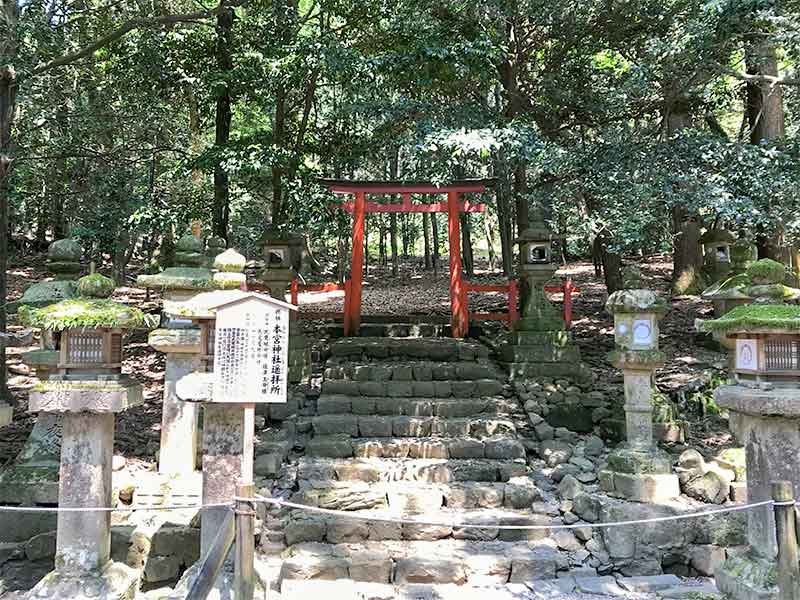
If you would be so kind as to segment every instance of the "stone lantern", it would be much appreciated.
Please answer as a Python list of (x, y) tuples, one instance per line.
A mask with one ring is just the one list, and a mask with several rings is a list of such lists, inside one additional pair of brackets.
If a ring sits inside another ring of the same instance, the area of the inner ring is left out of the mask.
[(659, 320), (667, 311), (665, 302), (652, 291), (644, 289), (615, 291), (608, 299), (606, 308), (614, 317), (616, 350), (609, 355), (610, 363), (623, 371), (627, 441), (610, 455), (607, 469), (600, 473), (601, 488), (611, 494), (642, 502), (657, 502), (674, 498), (680, 495), (679, 478), (672, 473), (672, 463), (670, 457), (655, 445), (653, 435), (652, 375), (655, 370), (664, 363), (664, 355), (659, 349)]
[(588, 378), (588, 372), (580, 362), (580, 352), (572, 343), (561, 314), (547, 299), (545, 285), (553, 276), (559, 267), (552, 262), (553, 244), (557, 238), (545, 223), (541, 214), (536, 212), (530, 227), (523, 232), (518, 240), (520, 254), (519, 277), (527, 282), (527, 299), (522, 307), (522, 318), (515, 324), (508, 343), (501, 348), (502, 360), (508, 365), (512, 379), (543, 376), (554, 377), (565, 377), (579, 380)]
[(730, 232), (724, 229), (719, 228), (715, 228), (708, 231), (700, 237), (706, 264), (711, 265), (723, 276), (730, 272), (732, 261), (732, 246), (736, 241), (736, 237)]
[[(292, 261), (292, 253), (297, 244), (297, 237), (285, 236), (271, 229), (264, 236), (264, 249), (265, 267), (260, 276), (272, 297), (281, 301), (285, 300), (296, 274)], [(288, 376), (291, 383), (298, 383), (310, 375), (310, 352), (307, 339), (298, 325), (296, 318), (290, 320), (289, 331), (289, 372)]]
[[(58, 372), (32, 390), (29, 400), (29, 410), (37, 413), (62, 415), (62, 432), (58, 502), (60, 508), (105, 508), (112, 505), (112, 463), (115, 414), (142, 402), (142, 386), (121, 371), (123, 331), (135, 328), (146, 328), (154, 324), (150, 318), (137, 309), (102, 298), (74, 298), (41, 309), (21, 308), (20, 315), (24, 324), (53, 332), (59, 349)], [(106, 511), (88, 512), (58, 512), (55, 570), (43, 578), (29, 594), (28, 598), (78, 598), (87, 590), (97, 590), (97, 596), (113, 600), (131, 598), (138, 582), (136, 570), (110, 560), (110, 513)], [(89, 286), (98, 296), (113, 289), (113, 282), (94, 274)]]
[[(782, 265), (766, 263), (757, 268), (761, 284), (750, 288), (754, 298), (753, 304), (734, 308), (718, 319), (700, 323), (700, 329), (728, 339), (733, 352), (731, 367), (733, 378), (728, 384), (718, 387), (714, 394), (717, 405), (729, 411), (731, 428), (737, 440), (745, 446), (748, 502), (757, 503), (772, 499), (771, 482), (776, 481), (791, 481), (797, 498), (800, 487), (800, 404), (797, 399), (800, 394), (800, 307), (780, 304), (775, 287), (783, 272)], [(777, 547), (773, 507), (768, 505), (747, 511), (747, 552), (737, 553), (715, 570), (716, 583), (721, 591), (735, 600), (778, 596), (773, 577), (777, 563)], [(765, 283), (769, 277), (774, 283)]]

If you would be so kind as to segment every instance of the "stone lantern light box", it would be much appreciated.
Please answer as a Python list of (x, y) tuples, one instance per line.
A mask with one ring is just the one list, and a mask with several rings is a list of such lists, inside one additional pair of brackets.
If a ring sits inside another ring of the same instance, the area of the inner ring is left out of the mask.
[(288, 361), (289, 310), (296, 310), (292, 305), (261, 294), (249, 293), (216, 305), (216, 319), (214, 337), (213, 401), (221, 403), (286, 403)]
[(267, 268), (287, 268), (291, 267), (290, 252), (290, 244), (288, 240), (280, 239), (271, 239), (265, 243), (264, 250)]

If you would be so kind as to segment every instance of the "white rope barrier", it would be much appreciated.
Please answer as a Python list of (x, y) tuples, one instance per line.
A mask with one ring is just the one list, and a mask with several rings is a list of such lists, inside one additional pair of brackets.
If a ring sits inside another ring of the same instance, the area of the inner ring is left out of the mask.
[(30, 506), (0, 506), (0, 513), (5, 512), (30, 513), (63, 513), (100, 512), (113, 512), (128, 513), (150, 511), (193, 510), (203, 510), (213, 508), (227, 507), (231, 508), (233, 503), (213, 503), (204, 505), (167, 505), (132, 507), (52, 507)]
[[(358, 520), (411, 525), (450, 527), (458, 529), (536, 530), (546, 530), (577, 529), (587, 527), (605, 528), (656, 523), (714, 516), (727, 513), (739, 512), (766, 506), (784, 505), (787, 503), (776, 503), (773, 499), (750, 504), (669, 516), (623, 521), (597, 523), (538, 525), (526, 525), (484, 524), (430, 521), (373, 515), (356, 514), (346, 511), (328, 509), (295, 503), (276, 498), (269, 498), (262, 496), (257, 496), (253, 498), (234, 498), (239, 501), (259, 502), (272, 505), (332, 516)], [(526, 518), (522, 514), (519, 518)]]

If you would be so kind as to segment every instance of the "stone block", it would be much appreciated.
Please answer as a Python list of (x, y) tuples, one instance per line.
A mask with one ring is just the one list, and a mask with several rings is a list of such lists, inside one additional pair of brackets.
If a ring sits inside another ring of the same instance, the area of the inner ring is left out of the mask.
[(349, 574), (349, 565), (347, 560), (339, 557), (325, 556), (317, 557), (295, 556), (284, 561), (281, 566), (279, 580), (296, 579), (306, 580), (310, 579), (331, 580), (346, 579)]
[(392, 381), (403, 381), (405, 382), (414, 380), (412, 367), (407, 365), (397, 365), (392, 367)]
[(351, 412), (351, 397), (333, 395), (329, 396), (322, 396), (317, 399), (317, 414), (320, 415), (341, 414)]
[(663, 575), (628, 577), (622, 577), (618, 579), (619, 585), (626, 590), (639, 593), (654, 593), (680, 585), (683, 581), (674, 574), (665, 574)]
[(548, 440), (541, 443), (540, 448), (540, 454), (549, 467), (554, 467), (560, 464), (568, 462), (572, 455), (573, 449), (571, 445), (561, 441), (555, 440)]
[(442, 491), (436, 487), (419, 487), (415, 488), (411, 487), (407, 489), (396, 487), (398, 488), (389, 488), (387, 492), (389, 507), (394, 511), (398, 511), (402, 513), (413, 514), (431, 513), (439, 511), (444, 504), (444, 499)]
[(333, 468), (336, 478), (341, 481), (354, 481), (377, 482), (381, 480), (382, 472), (381, 468), (377, 465), (369, 463), (343, 463), (339, 464), (335, 464)]
[(452, 393), (452, 395), (457, 398), (469, 398), (475, 396), (477, 389), (474, 381), (450, 381)]
[(430, 434), (437, 437), (442, 437), (465, 438), (470, 436), (470, 420), (460, 418), (456, 419), (434, 418), (431, 422)]
[(460, 418), (469, 417), (484, 412), (487, 407), (487, 401), (480, 399), (462, 399), (455, 401), (441, 401), (436, 403), (435, 408), (436, 416), (444, 418)]
[(368, 539), (371, 541), (402, 540), (402, 525), (398, 523), (372, 521), (368, 523), (369, 529), (369, 535)]
[(163, 556), (154, 556), (150, 555), (147, 560), (144, 567), (144, 579), (149, 583), (154, 583), (174, 580), (178, 577), (181, 566), (181, 558), (175, 555)]
[(434, 396), (437, 398), (449, 398), (452, 394), (452, 389), (450, 381), (434, 381)]
[(413, 384), (413, 392), (414, 396), (421, 397), (434, 397), (436, 388), (433, 381), (415, 381)]
[(31, 561), (46, 559), (55, 556), (56, 550), (56, 532), (52, 531), (36, 535), (26, 542), (24, 548), (26, 558)]
[(524, 548), (511, 553), (511, 574), (509, 579), (510, 583), (526, 583), (532, 581), (547, 579), (555, 579), (557, 570), (562, 560), (555, 548), (533, 546), (529, 549)]
[(432, 369), (430, 365), (421, 364), (413, 365), (413, 377), (415, 381), (422, 382), (430, 382), (433, 377)]
[(353, 375), (352, 377), (355, 381), (364, 382), (372, 380), (372, 367), (368, 365), (356, 365), (353, 369)]
[(421, 459), (445, 459), (450, 458), (447, 446), (444, 441), (432, 439), (434, 440), (417, 440), (410, 442), (408, 455), (412, 458)]
[(409, 400), (403, 399), (398, 402), (397, 405), (400, 414), (407, 416), (429, 417), (434, 415), (434, 404), (431, 400), (408, 399)]
[(484, 443), (478, 440), (469, 438), (456, 438), (447, 440), (447, 448), (450, 458), (457, 459), (480, 458), (485, 458)]
[[(393, 565), (391, 558), (387, 555), (383, 554), (369, 553), (358, 553), (351, 555), (349, 567), (349, 578), (354, 581), (388, 584), (391, 580)], [(329, 598), (332, 600), (338, 596)]]
[(475, 483), (464, 483), (451, 486), (446, 493), (446, 503), (449, 508), (462, 509), (489, 508), (498, 508), (504, 505), (504, 485), (496, 483)]
[(521, 509), (530, 509), (533, 503), (541, 498), (541, 492), (531, 481), (524, 483), (508, 483), (504, 485), (504, 500), (503, 505), (508, 508)]
[(263, 454), (256, 457), (254, 463), (254, 474), (261, 477), (273, 478), (278, 476), (283, 460), (281, 454)]
[(397, 560), (395, 572), (395, 584), (412, 584), (416, 583), (429, 584), (446, 584), (450, 583), (460, 585), (467, 582), (467, 574), (465, 568), (460, 562), (443, 559), (428, 559), (413, 557), (415, 558), (405, 558)]
[(468, 431), (470, 436), (479, 438), (483, 437), (505, 435), (515, 435), (516, 429), (512, 421), (505, 419), (473, 419), (469, 421), (469, 427)]
[(725, 549), (719, 546), (709, 545), (700, 545), (691, 547), (690, 556), (690, 566), (701, 575), (710, 577), (714, 576), (717, 569), (726, 559), (726, 554)]
[(120, 380), (108, 381), (60, 381), (48, 380), (42, 382), (30, 392), (28, 411), (33, 412), (56, 413), (90, 412), (95, 413), (118, 413), (143, 402), (142, 385), (125, 375)]
[(332, 544), (345, 543), (361, 542), (367, 539), (369, 534), (368, 524), (363, 521), (359, 521), (351, 519), (333, 517), (328, 522), (326, 537), (327, 541)]
[(181, 560), (181, 564), (188, 567), (193, 564), (200, 557), (200, 529), (187, 526), (179, 526), (177, 527), (161, 527), (155, 533), (152, 540), (152, 552), (156, 555), (173, 555), (178, 556)]
[(360, 386), (359, 382), (341, 379), (336, 379), (334, 380), (328, 380), (323, 382), (321, 390), (323, 395), (327, 396), (332, 395), (357, 396), (360, 395), (359, 386)]
[(336, 487), (319, 491), (316, 505), (326, 509), (351, 511), (360, 510), (366, 510), (386, 507), (387, 503), (385, 491), (366, 484), (352, 484), (345, 487)]
[[(498, 540), (508, 542), (513, 542), (526, 541), (530, 542), (542, 540), (546, 538), (550, 535), (550, 530), (545, 528), (543, 529), (504, 529), (499, 531), (498, 536)], [(516, 525), (542, 527), (550, 525), (551, 521), (548, 516), (534, 514), (527, 517), (505, 517), (500, 519), (500, 524), (505, 525)]]
[(406, 439), (395, 439), (381, 440), (380, 443), (382, 447), (382, 458), (406, 458), (409, 456), (411, 445), (411, 441)]
[(614, 473), (613, 480), (613, 493), (637, 502), (657, 503), (676, 498), (680, 495), (680, 488), (677, 476), (666, 474), (638, 474)]
[(486, 458), (495, 459), (523, 459), (527, 456), (523, 445), (519, 440), (508, 438), (489, 438), (484, 441), (485, 452)]
[(167, 353), (193, 353), (200, 354), (204, 351), (201, 345), (201, 330), (198, 328), (171, 329), (157, 329), (150, 332), (148, 336), (148, 344), (158, 352)]
[(354, 415), (324, 415), (311, 418), (315, 435), (320, 436), (324, 435), (345, 434), (353, 437), (357, 437), (359, 433), (358, 424), (358, 418)]
[(353, 445), (349, 436), (337, 435), (332, 435), (328, 436), (316, 436), (307, 442), (306, 447), (306, 452), (310, 456), (333, 458), (348, 458), (353, 456)]
[(480, 379), (475, 381), (476, 389), (476, 395), (482, 397), (489, 397), (498, 395), (502, 393), (503, 387), (501, 383), (494, 379)]
[(378, 382), (385, 382), (390, 380), (392, 375), (392, 370), (388, 367), (380, 365), (373, 365), (371, 376), (373, 381)]
[(403, 437), (426, 437), (431, 435), (431, 429), (432, 419), (428, 418), (408, 417), (402, 416), (392, 418), (392, 431), (394, 436)]
[(626, 596), (626, 592), (618, 585), (615, 578), (611, 576), (606, 576), (602, 577), (576, 577), (576, 590), (580, 593), (622, 597)]
[(357, 458), (380, 458), (384, 457), (384, 446), (380, 440), (356, 440), (352, 442), (353, 456)]
[(410, 524), (405, 523), (402, 527), (402, 539), (412, 541), (434, 541), (450, 537), (452, 534), (452, 527), (444, 525)]
[(462, 482), (496, 482), (499, 478), (497, 465), (486, 461), (461, 461), (452, 467), (452, 475), (455, 481)]
[(359, 382), (359, 391), (361, 395), (368, 397), (382, 397), (386, 395), (386, 383), (374, 381)]
[(386, 383), (386, 395), (391, 398), (405, 398), (413, 396), (413, 384), (409, 381), (391, 381)]
[(514, 478), (524, 476), (527, 472), (527, 467), (525, 461), (520, 460), (511, 461), (508, 460), (504, 461), (498, 461), (497, 466), (496, 464), (498, 475), (498, 481), (506, 482)]
[(368, 397), (361, 397), (355, 398), (355, 397), (351, 399), (350, 406), (350, 412), (357, 415), (371, 415), (375, 413), (376, 401), (374, 398)]
[(392, 436), (393, 422), (391, 418), (380, 416), (360, 416), (358, 419), (358, 428), (361, 436), (366, 437), (388, 437)]
[(284, 526), (284, 533), (287, 545), (306, 542), (321, 542), (325, 540), (327, 528), (327, 522), (321, 517), (311, 516), (313, 517), (301, 517), (292, 519)]

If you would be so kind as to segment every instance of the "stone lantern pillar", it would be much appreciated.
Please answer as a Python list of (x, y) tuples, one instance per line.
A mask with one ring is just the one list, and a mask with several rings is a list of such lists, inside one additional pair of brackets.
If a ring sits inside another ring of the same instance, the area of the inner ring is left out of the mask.
[(678, 497), (680, 493), (678, 476), (672, 473), (671, 458), (654, 444), (653, 431), (652, 377), (654, 372), (665, 360), (658, 344), (659, 330), (658, 321), (666, 311), (666, 303), (649, 289), (615, 291), (608, 299), (606, 308), (614, 316), (616, 350), (609, 355), (610, 363), (623, 371), (627, 442), (610, 455), (607, 469), (600, 473), (601, 488), (611, 494), (642, 502), (657, 502)]
[[(294, 238), (282, 236), (279, 232), (269, 231), (264, 236), (265, 243), (264, 248), (265, 267), (260, 276), (273, 298), (284, 302), (296, 275), (291, 259), (292, 249), (296, 244)], [(289, 330), (289, 371), (288, 375), (290, 383), (299, 383), (310, 375), (310, 352), (307, 339), (298, 325), (297, 320), (293, 318), (290, 323)]]
[(541, 215), (536, 214), (530, 227), (523, 232), (517, 241), (520, 251), (519, 277), (527, 283), (527, 299), (522, 307), (522, 317), (515, 325), (508, 344), (501, 349), (502, 360), (508, 364), (512, 379), (544, 376), (549, 377), (565, 377), (581, 380), (589, 377), (589, 373), (580, 362), (579, 350), (572, 343), (561, 314), (547, 299), (545, 286), (559, 268), (552, 260), (552, 244), (557, 239), (544, 222)]
[[(752, 274), (756, 284), (749, 290), (754, 299), (754, 304), (734, 308), (719, 319), (700, 323), (701, 329), (725, 338), (733, 349), (732, 381), (715, 389), (715, 399), (719, 406), (729, 410), (731, 428), (737, 440), (745, 445), (748, 502), (756, 503), (771, 500), (771, 482), (781, 480), (792, 481), (796, 498), (800, 492), (800, 404), (800, 307), (776, 304), (785, 292), (782, 282), (784, 266), (773, 261), (758, 261)], [(777, 562), (777, 547), (773, 509), (770, 505), (747, 511), (748, 525), (747, 529), (748, 551), (731, 557), (715, 572), (717, 587), (729, 597), (738, 600), (778, 597), (774, 578)], [(795, 597), (800, 597), (800, 582), (796, 582)]]
[(194, 473), (197, 465), (198, 417), (198, 406), (179, 401), (175, 393), (175, 384), (183, 376), (202, 369), (204, 350), (202, 346), (200, 329), (181, 316), (182, 307), (201, 292), (213, 289), (212, 274), (206, 267), (207, 259), (200, 239), (189, 233), (180, 238), (176, 244), (175, 267), (169, 267), (159, 274), (138, 276), (137, 282), (140, 286), (161, 291), (164, 299), (164, 310), (163, 327), (151, 332), (149, 342), (152, 348), (166, 354), (166, 365), (162, 411), (162, 424), (158, 466), (160, 474), (189, 476)]
[[(21, 318), (26, 325), (44, 328), (57, 334), (59, 356), (56, 373), (32, 390), (28, 410), (42, 414), (59, 414), (63, 420), (58, 501), (59, 508), (87, 509), (112, 507), (112, 468), (114, 425), (114, 414), (142, 402), (142, 386), (127, 376), (121, 374), (123, 330), (148, 326), (149, 318), (137, 309), (103, 299), (75, 298), (40, 309), (21, 309)], [(138, 583), (137, 572), (126, 565), (110, 561), (110, 511), (87, 511), (58, 512), (55, 570), (43, 578), (28, 594), (28, 598), (75, 598), (87, 596), (126, 600), (132, 597)], [(113, 281), (98, 275), (93, 275), (88, 289), (100, 296), (113, 290)]]

